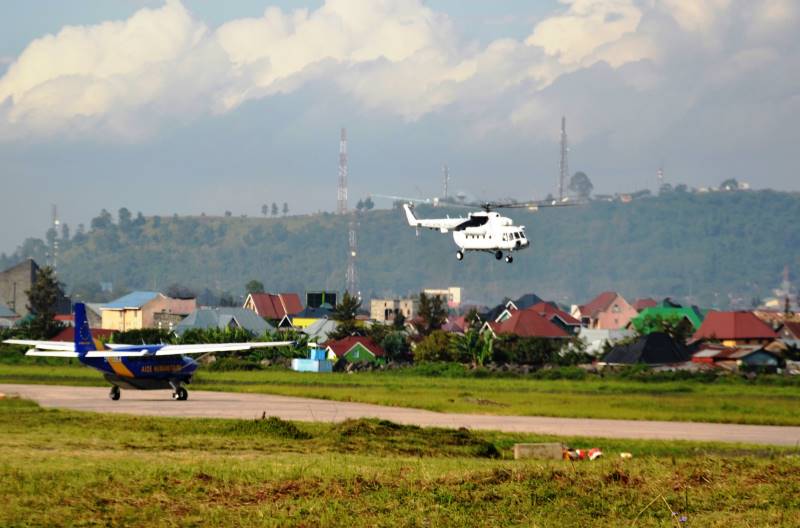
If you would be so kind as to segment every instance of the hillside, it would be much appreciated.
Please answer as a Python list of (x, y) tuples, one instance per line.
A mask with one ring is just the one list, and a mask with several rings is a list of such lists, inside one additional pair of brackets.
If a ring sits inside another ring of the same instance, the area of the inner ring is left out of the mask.
[[(582, 302), (602, 290), (614, 289), (632, 297), (643, 296), (687, 298), (705, 305), (728, 306), (730, 295), (746, 306), (778, 285), (784, 265), (800, 268), (800, 195), (761, 191), (700, 194), (674, 193), (622, 203), (595, 202), (583, 207), (509, 214), (525, 226), (534, 246), (510, 265), (483, 254), (468, 254), (464, 262), (456, 261), (451, 236), (424, 230), (418, 238), (398, 210), (376, 210), (362, 214), (358, 232), (359, 254), (358, 274), (363, 295), (404, 294), (426, 287), (461, 285), (467, 299), (488, 302), (530, 291), (565, 302)], [(343, 290), (347, 253), (347, 218), (326, 214), (280, 218), (202, 217), (135, 217), (124, 213), (121, 221), (101, 213), (87, 230), (61, 240), (59, 274), (68, 289), (90, 297), (100, 282), (113, 282), (116, 291), (138, 288), (162, 289), (176, 282), (197, 291), (243, 293), (244, 284), (251, 279), (261, 280), (270, 291), (306, 291), (320, 288)], [(28, 257), (46, 263), (46, 240), (27, 239), (13, 255), (0, 257), (2, 269)], [(448, 211), (420, 208), (419, 215), (441, 215)], [(451, 216), (464, 213), (453, 209)]]

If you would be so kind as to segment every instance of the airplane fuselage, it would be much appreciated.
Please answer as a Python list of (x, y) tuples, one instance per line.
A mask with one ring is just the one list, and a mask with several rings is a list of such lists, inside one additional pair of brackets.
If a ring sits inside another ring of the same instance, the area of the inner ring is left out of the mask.
[(165, 356), (163, 357), (122, 357), (92, 358), (82, 357), (78, 360), (85, 365), (101, 372), (109, 383), (124, 388), (146, 390), (166, 389), (178, 384), (190, 383), (192, 377), (198, 366), (197, 362), (187, 356)]

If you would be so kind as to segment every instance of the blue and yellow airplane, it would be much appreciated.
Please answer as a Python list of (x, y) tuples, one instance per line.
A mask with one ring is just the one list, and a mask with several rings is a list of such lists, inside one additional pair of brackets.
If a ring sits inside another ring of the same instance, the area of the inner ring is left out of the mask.
[(83, 303), (76, 303), (74, 307), (75, 323), (75, 333), (74, 342), (41, 341), (18, 339), (8, 339), (4, 343), (35, 347), (25, 353), (30, 356), (76, 358), (83, 364), (102, 372), (105, 378), (112, 386), (109, 396), (113, 400), (120, 400), (120, 388), (146, 390), (173, 389), (173, 400), (186, 400), (189, 394), (183, 384), (189, 384), (199, 364), (188, 355), (206, 353), (244, 351), (256, 348), (285, 346), (294, 345), (293, 341), (174, 345), (165, 344), (145, 345), (103, 344), (92, 337)]

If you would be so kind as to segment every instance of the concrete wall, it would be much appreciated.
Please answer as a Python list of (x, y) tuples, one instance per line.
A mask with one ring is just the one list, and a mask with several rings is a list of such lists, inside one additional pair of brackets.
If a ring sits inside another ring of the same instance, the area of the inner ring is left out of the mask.
[[(22, 317), (26, 316), (29, 312), (28, 307), (28, 297), (26, 293), (35, 281), (40, 267), (33, 260), (29, 259), (0, 273), (0, 301)], [(57, 300), (54, 309), (56, 313), (63, 314), (70, 313), (71, 306), (68, 298), (62, 293)]]
[(161, 328), (169, 329), (169, 322), (177, 323), (197, 308), (196, 299), (174, 299), (163, 296), (158, 296), (140, 308), (132, 309), (102, 309), (102, 328), (123, 331), (146, 328), (158, 328), (161, 321)]
[(143, 328), (143, 311), (140, 309), (102, 309), (102, 328), (120, 331), (125, 331)]
[(177, 315), (185, 317), (197, 309), (197, 304), (196, 299), (175, 299), (163, 296), (158, 296), (144, 306), (143, 315), (143, 323), (145, 328), (152, 328), (159, 327), (154, 314), (160, 314), (163, 322), (166, 314)]
[(417, 313), (417, 303), (412, 299), (372, 299), (370, 305), (370, 319), (375, 321), (384, 322), (393, 321), (397, 313), (402, 313), (407, 320), (415, 317)]
[(0, 273), (0, 301), (16, 313), (23, 317), (29, 313), (27, 308), (28, 298), (25, 292), (30, 289), (35, 279), (35, 275), (38, 268), (34, 262), (29, 259), (18, 265)]

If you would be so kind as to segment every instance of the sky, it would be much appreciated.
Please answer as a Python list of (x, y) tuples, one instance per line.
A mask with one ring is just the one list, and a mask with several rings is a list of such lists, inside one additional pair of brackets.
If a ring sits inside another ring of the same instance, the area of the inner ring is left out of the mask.
[(228, 0), (29, 0), (0, 7), (0, 252), (10, 252), (28, 236), (42, 236), (49, 225), (51, 203), (73, 230), (105, 208), (113, 212), (124, 206), (147, 214), (260, 215), (261, 205), (287, 202), (292, 213), (335, 210), (340, 127), (348, 128), (350, 203), (371, 194), (441, 196), (442, 165), (449, 166), (451, 189), (479, 198), (538, 199), (557, 190), (560, 118), (566, 115), (570, 171), (585, 171), (601, 194), (656, 187), (656, 171), (662, 166), (667, 181), (702, 188), (734, 177), (755, 187), (799, 191), (797, 139), (800, 135), (800, 4), (794, 0), (566, 0), (467, 2), (460, 0)]

